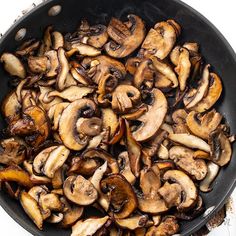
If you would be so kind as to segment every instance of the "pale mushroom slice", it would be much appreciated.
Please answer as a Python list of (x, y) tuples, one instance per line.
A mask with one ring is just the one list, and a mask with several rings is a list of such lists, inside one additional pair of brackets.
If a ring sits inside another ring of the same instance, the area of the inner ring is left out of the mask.
[(37, 201), (26, 192), (24, 191), (22, 191), (20, 195), (20, 202), (24, 210), (31, 219), (40, 230), (44, 229), (43, 228), (43, 217), (42, 215), (38, 204)]
[(108, 34), (113, 41), (108, 42), (105, 46), (105, 49), (108, 54), (109, 55), (116, 58), (122, 58), (128, 56), (140, 46), (145, 36), (145, 32), (146, 32), (144, 23), (141, 18), (135, 15), (131, 14), (127, 16), (128, 20), (129, 21), (124, 23), (119, 20), (115, 18), (112, 18), (108, 26), (107, 31)]
[(31, 72), (35, 74), (43, 74), (47, 72), (48, 71), (50, 67), (50, 63), (49, 59), (45, 56), (30, 56), (30, 58), (29, 56), (27, 60), (28, 62), (28, 67)]
[(198, 87), (193, 89), (190, 89), (188, 93), (187, 92), (183, 100), (184, 104), (187, 109), (191, 109), (192, 108), (201, 101), (206, 94), (207, 94), (210, 80), (210, 74), (209, 70), (210, 64), (206, 65), (203, 71), (202, 77), (198, 83)]
[(132, 214), (135, 210), (137, 207), (137, 199), (133, 189), (129, 182), (121, 175), (119, 174), (112, 174), (106, 178), (101, 181), (101, 188), (103, 192), (108, 194), (110, 198), (110, 207), (111, 211), (110, 213), (116, 218), (121, 219), (126, 218)]
[(98, 196), (98, 193), (96, 189), (92, 183), (88, 180), (83, 177), (84, 176), (78, 175), (77, 177), (75, 176), (70, 176), (65, 180), (63, 188), (65, 196), (71, 201), (79, 205), (84, 206), (89, 205), (93, 203), (97, 200)]
[(148, 57), (152, 55), (162, 60), (166, 58), (172, 49), (176, 41), (178, 34), (179, 36), (180, 27), (176, 21), (172, 20), (168, 20), (165, 22), (160, 22), (155, 25), (154, 28), (150, 29), (141, 47), (144, 51), (144, 55)]
[(76, 50), (80, 55), (87, 56), (97, 56), (101, 54), (101, 50), (98, 49), (85, 43), (79, 42), (76, 42), (72, 43), (71, 47), (72, 49), (76, 49)]
[(222, 84), (220, 77), (216, 74), (214, 73), (210, 73), (210, 82), (208, 92), (202, 100), (191, 109), (198, 112), (204, 112), (208, 110), (217, 102), (221, 95), (223, 89)]
[(119, 123), (117, 115), (111, 108), (102, 108), (101, 111), (101, 115), (103, 124), (103, 128), (110, 128), (110, 135), (113, 136)]
[(78, 151), (84, 148), (88, 143), (88, 137), (83, 135), (82, 139), (80, 135), (76, 130), (76, 125), (78, 118), (82, 115), (86, 114), (87, 110), (87, 114), (92, 113), (94, 113), (96, 107), (95, 103), (91, 100), (87, 99), (78, 99), (73, 102), (64, 109), (61, 116), (59, 123), (59, 134), (65, 146), (73, 150), (77, 150)]
[(177, 208), (180, 211), (188, 210), (189, 209), (194, 205), (196, 201), (198, 196), (197, 189), (195, 185), (188, 175), (187, 176), (184, 172), (177, 170), (169, 170), (163, 174), (163, 179), (167, 181), (168, 180), (173, 181), (181, 186), (182, 189), (184, 193), (184, 198), (180, 204)]
[(10, 75), (19, 77), (20, 79), (24, 79), (26, 76), (26, 71), (22, 63), (19, 58), (18, 58), (14, 55), (10, 53), (4, 53), (1, 55), (0, 62), (4, 64), (4, 68)]
[(205, 141), (198, 137), (190, 134), (182, 133), (180, 134), (169, 134), (168, 138), (172, 141), (176, 143), (181, 144), (185, 146), (190, 148), (199, 149), (207, 152), (210, 153), (211, 149), (208, 143), (205, 142)]
[(71, 86), (67, 88), (60, 92), (56, 90), (52, 91), (49, 92), (47, 96), (50, 98), (51, 97), (59, 97), (63, 99), (68, 100), (70, 102), (72, 102), (79, 99), (84, 97), (88, 95), (89, 94), (91, 94), (94, 90), (93, 88), (87, 87)]
[(220, 124), (222, 119), (222, 115), (214, 110), (214, 109), (202, 115), (194, 111), (193, 111), (189, 113), (186, 119), (186, 123), (188, 126), (188, 127), (193, 134), (199, 137), (207, 140), (209, 137), (210, 133), (216, 129)]
[(80, 220), (73, 226), (72, 227), (72, 232), (71, 236), (84, 236), (93, 235), (101, 228), (105, 225), (109, 218), (109, 216), (106, 216), (102, 218), (89, 218), (85, 220)]
[(172, 159), (178, 167), (186, 172), (195, 179), (197, 180), (201, 180), (204, 179), (207, 174), (207, 166), (204, 160), (199, 159), (195, 159), (193, 158), (194, 154), (194, 151), (188, 148), (183, 147), (179, 146), (174, 146), (169, 150), (169, 155), (171, 160)]
[(134, 230), (140, 228), (146, 227), (146, 226), (148, 222), (148, 215), (137, 215), (124, 219), (115, 219), (115, 223), (120, 227), (125, 229)]
[(158, 89), (153, 89), (151, 92), (152, 97), (153, 101), (151, 105), (148, 105), (148, 111), (137, 119), (138, 121), (142, 122), (142, 126), (141, 124), (136, 130), (132, 132), (132, 134), (135, 140), (139, 142), (146, 141), (153, 137), (156, 134), (163, 122), (166, 114), (167, 112), (167, 107), (168, 107), (166, 98), (164, 94)]
[(58, 31), (55, 31), (51, 33), (53, 44), (53, 48), (54, 50), (58, 50), (59, 48), (64, 46), (64, 38), (62, 34)]

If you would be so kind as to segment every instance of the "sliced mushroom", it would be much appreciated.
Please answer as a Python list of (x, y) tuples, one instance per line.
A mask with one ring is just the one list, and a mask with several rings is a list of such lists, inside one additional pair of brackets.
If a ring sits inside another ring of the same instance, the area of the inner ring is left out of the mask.
[(48, 219), (47, 217), (47, 222), (52, 224), (56, 224), (60, 223), (63, 219), (63, 214), (61, 213), (53, 213)]
[(98, 49), (92, 46), (88, 45), (84, 43), (79, 42), (75, 42), (71, 44), (71, 48), (74, 49), (76, 49), (79, 54), (85, 56), (97, 56), (101, 54), (101, 50)]
[(155, 135), (162, 124), (164, 120), (167, 110), (167, 101), (164, 94), (159, 90), (154, 88), (151, 92), (151, 93), (153, 97), (153, 103), (150, 105), (148, 105), (148, 111), (143, 115), (137, 119), (138, 121), (142, 122), (142, 124), (138, 129), (131, 133), (136, 141), (146, 141), (151, 138)]
[(220, 78), (217, 74), (213, 73), (210, 73), (210, 82), (208, 92), (202, 100), (191, 109), (194, 110), (198, 112), (203, 112), (209, 110), (217, 101), (219, 99), (222, 92), (222, 83)]
[(211, 151), (210, 146), (205, 141), (201, 139), (196, 136), (189, 134), (184, 133), (182, 134), (169, 134), (168, 138), (172, 141), (177, 143), (181, 144), (190, 148), (199, 149), (204, 151), (209, 152)]
[(64, 46), (64, 39), (63, 35), (59, 32), (58, 31), (54, 31), (53, 33), (52, 31), (52, 35), (51, 33), (53, 40), (53, 46), (54, 50), (58, 50), (59, 48)]
[(33, 39), (30, 40), (24, 43), (17, 49), (16, 54), (16, 55), (23, 56), (30, 55), (34, 53), (34, 51), (35, 51), (39, 48), (40, 44), (40, 41), (36, 41)]
[(79, 133), (76, 132), (76, 123), (79, 117), (87, 112), (88, 113), (94, 113), (96, 107), (93, 101), (88, 99), (79, 99), (75, 101), (74, 101), (63, 110), (59, 123), (59, 134), (65, 146), (73, 150), (77, 150), (77, 151), (82, 149), (87, 145), (88, 141), (88, 137), (86, 136), (80, 137)]
[(26, 156), (26, 147), (25, 143), (21, 140), (13, 137), (14, 138), (12, 138), (1, 140), (0, 145), (0, 163), (3, 164), (10, 165), (14, 164), (18, 165), (22, 163), (24, 160)]
[(4, 68), (10, 75), (19, 77), (20, 79), (24, 79), (26, 76), (26, 72), (24, 67), (21, 61), (14, 55), (10, 53), (4, 53), (1, 55), (0, 62), (4, 64)]
[(96, 189), (90, 181), (85, 179), (83, 176), (79, 175), (77, 177), (75, 176), (70, 176), (65, 180), (64, 185), (63, 187), (65, 196), (71, 201), (79, 205), (85, 206), (93, 203), (97, 200), (98, 196), (98, 193)]
[(113, 136), (116, 130), (118, 125), (119, 125), (119, 122), (117, 116), (112, 109), (108, 108), (103, 108), (102, 110), (101, 108), (101, 113), (103, 124), (103, 128), (108, 128), (108, 127), (110, 128), (110, 132), (111, 136)]
[(179, 226), (177, 221), (175, 217), (173, 216), (168, 216), (164, 218), (160, 224), (161, 225), (155, 226), (153, 226), (149, 228), (146, 234), (146, 236), (168, 236), (175, 235), (179, 230)]
[(183, 100), (184, 104), (188, 110), (192, 108), (201, 101), (206, 93), (207, 93), (208, 89), (210, 76), (209, 69), (210, 65), (206, 65), (203, 71), (202, 78), (199, 82), (198, 84), (198, 88), (196, 89), (190, 89), (188, 93), (185, 96)]
[(162, 143), (159, 148), (157, 153), (157, 157), (160, 159), (166, 160), (169, 159), (169, 151)]
[(131, 215), (134, 210), (136, 209), (137, 205), (137, 199), (135, 194), (131, 186), (127, 180), (121, 175), (117, 174), (114, 174), (109, 176), (101, 181), (101, 188), (103, 192), (107, 192), (109, 194), (110, 200), (110, 208), (115, 218), (121, 219), (126, 218)]
[(127, 72), (128, 72), (132, 75), (134, 75), (139, 65), (142, 60), (141, 58), (137, 57), (131, 58), (133, 57), (129, 58), (126, 61), (125, 67)]
[(109, 142), (110, 145), (113, 145), (117, 143), (122, 139), (125, 132), (126, 127), (125, 124), (125, 120), (121, 118), (119, 120), (119, 126), (118, 126), (114, 135), (110, 141)]
[(174, 20), (168, 20), (165, 22), (160, 22), (155, 25), (154, 28), (150, 29), (150, 30), (145, 39), (141, 47), (144, 49), (144, 55), (149, 57), (149, 56), (153, 55), (162, 60), (167, 57), (168, 53), (169, 54), (173, 47), (176, 41), (178, 35), (177, 31), (181, 28), (180, 27)]
[(136, 178), (132, 172), (131, 170), (129, 157), (128, 152), (125, 151), (125, 152), (120, 153), (118, 157), (118, 161), (120, 169), (120, 175), (121, 173), (132, 186), (135, 183), (136, 179)]
[(59, 63), (57, 51), (55, 50), (51, 50), (44, 54), (48, 58), (49, 62), (50, 65), (48, 70), (46, 74), (47, 77), (55, 77), (57, 75), (59, 67)]
[(200, 183), (199, 189), (203, 192), (208, 192), (212, 190), (212, 188), (210, 187), (212, 183), (215, 179), (218, 174), (220, 169), (219, 165), (216, 164), (212, 162), (208, 162), (207, 167), (207, 174), (206, 176)]
[(38, 57), (30, 56), (28, 59), (28, 66), (31, 72), (35, 73), (36, 74), (44, 73), (49, 69), (50, 65), (49, 63), (50, 63), (47, 57), (46, 56), (42, 56)]
[(186, 119), (188, 115), (188, 113), (183, 109), (178, 109), (174, 111), (172, 115), (172, 118), (174, 122), (173, 129), (174, 133), (177, 134), (186, 133), (190, 133), (188, 127), (186, 123)]
[(172, 181), (180, 185), (182, 189), (184, 192), (184, 198), (180, 204), (177, 208), (180, 211), (188, 210), (190, 208), (196, 203), (196, 200), (198, 196), (197, 189), (193, 182), (184, 172), (177, 170), (169, 170), (163, 175), (163, 179)]
[(112, 104), (111, 102), (112, 108), (113, 110), (119, 113), (126, 113), (131, 109), (132, 109), (135, 104), (140, 100), (140, 95), (141, 95), (138, 89), (133, 86), (129, 85), (119, 85), (115, 90), (112, 95)]
[(115, 222), (118, 226), (125, 229), (134, 230), (140, 228), (145, 227), (148, 221), (148, 216), (146, 215), (137, 215), (124, 219), (116, 219)]
[(43, 174), (50, 178), (53, 178), (56, 171), (61, 168), (64, 163), (68, 157), (70, 152), (65, 146), (61, 145), (59, 146), (52, 146), (41, 151), (35, 158), (33, 164), (33, 169), (36, 174), (41, 175)]
[(93, 235), (101, 228), (105, 225), (109, 218), (110, 217), (106, 216), (102, 218), (89, 218), (85, 220), (80, 220), (73, 226), (72, 227), (72, 232), (71, 236), (84, 236)]
[(127, 16), (128, 20), (129, 21), (124, 23), (119, 20), (115, 18), (112, 18), (108, 26), (107, 30), (108, 34), (113, 41), (108, 42), (105, 46), (105, 49), (108, 54), (113, 57), (118, 58), (122, 58), (128, 56), (140, 46), (145, 36), (145, 32), (146, 32), (144, 23), (141, 18), (135, 15), (132, 14)]
[(188, 127), (194, 135), (195, 135), (204, 139), (208, 139), (211, 132), (215, 130), (219, 125), (220, 124), (222, 119), (222, 115), (214, 110), (212, 110), (207, 113), (203, 115), (200, 114), (194, 111), (190, 112), (187, 117), (186, 120)]
[(224, 166), (228, 164), (231, 159), (232, 154), (232, 150), (231, 145), (229, 140), (223, 132), (222, 130), (218, 129), (210, 133), (209, 139), (209, 143), (211, 147), (211, 160), (220, 166)]
[(186, 172), (195, 179), (197, 180), (201, 180), (204, 179), (207, 174), (207, 166), (204, 160), (199, 159), (195, 159), (193, 158), (194, 154), (194, 151), (188, 148), (183, 147), (179, 146), (173, 146), (169, 151), (169, 153), (170, 159), (174, 160), (175, 164), (180, 168)]
[(40, 210), (36, 200), (30, 196), (27, 192), (23, 191), (22, 191), (20, 195), (20, 202), (24, 210), (27, 214), (32, 220), (39, 229), (42, 230), (43, 226), (43, 218)]

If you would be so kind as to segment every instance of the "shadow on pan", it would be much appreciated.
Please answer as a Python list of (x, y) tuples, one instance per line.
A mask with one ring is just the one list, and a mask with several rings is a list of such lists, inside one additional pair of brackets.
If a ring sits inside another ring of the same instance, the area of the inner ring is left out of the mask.
[[(149, 27), (159, 21), (171, 18), (175, 19), (182, 26), (183, 30), (179, 41), (194, 41), (199, 43), (201, 47), (201, 51), (206, 60), (212, 65), (213, 69), (219, 74), (223, 81), (224, 87), (224, 94), (221, 100), (218, 104), (218, 109), (227, 117), (227, 121), (230, 125), (232, 133), (236, 133), (236, 99), (235, 95), (236, 87), (236, 56), (228, 43), (215, 27), (206, 19), (194, 10), (180, 1), (172, 0), (98, 0), (79, 1), (77, 0), (50, 0), (45, 2), (26, 15), (13, 25), (3, 37), (0, 42), (0, 54), (4, 51), (13, 51), (21, 42), (15, 42), (15, 35), (18, 30), (22, 28), (26, 28), (26, 38), (41, 38), (45, 27), (51, 24), (58, 30), (62, 32), (73, 32), (76, 28), (81, 19), (86, 18), (92, 23), (102, 23), (107, 24), (112, 16), (123, 18), (128, 14), (133, 13), (138, 15), (143, 18), (147, 25)], [(211, 212), (205, 217), (201, 215), (191, 222), (185, 222), (181, 223), (181, 235), (189, 235), (194, 232), (206, 223), (210, 216), (220, 209), (235, 187), (236, 171), (236, 161), (234, 148), (233, 158), (227, 167), (222, 169), (214, 184), (212, 192), (202, 195), (207, 209), (213, 207)], [(45, 225), (43, 232), (39, 231), (23, 211), (19, 203), (9, 198), (7, 194), (1, 191), (0, 200), (0, 204), (14, 220), (35, 236), (54, 236), (58, 235), (58, 229), (52, 226)], [(0, 101), (9, 90), (8, 83), (10, 78), (0, 67)], [(51, 7), (57, 5), (61, 5), (61, 12), (55, 16), (49, 16), (48, 12)], [(65, 236), (70, 235), (70, 230), (64, 230), (60, 229), (60, 234)], [(4, 128), (4, 121), (0, 116), (0, 128)]]

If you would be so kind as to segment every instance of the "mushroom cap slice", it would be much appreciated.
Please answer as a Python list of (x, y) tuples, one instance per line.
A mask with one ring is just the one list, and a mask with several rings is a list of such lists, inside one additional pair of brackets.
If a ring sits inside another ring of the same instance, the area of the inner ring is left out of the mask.
[(89, 218), (85, 220), (80, 220), (73, 226), (72, 227), (72, 232), (71, 236), (84, 236), (93, 235), (101, 228), (105, 225), (109, 218), (109, 216), (106, 216), (102, 218)]
[(181, 144), (190, 148), (199, 149), (204, 151), (210, 153), (211, 150), (209, 144), (205, 142), (205, 141), (198, 137), (190, 134), (183, 133), (181, 134), (169, 134), (168, 138), (172, 141), (177, 143)]
[(222, 83), (220, 78), (217, 74), (213, 73), (210, 73), (210, 83), (209, 87), (208, 92), (204, 98), (197, 104), (191, 109), (199, 112), (204, 112), (210, 109), (217, 101), (219, 99), (223, 89), (222, 87)]
[(204, 139), (208, 139), (211, 132), (215, 130), (219, 125), (220, 124), (222, 119), (222, 115), (214, 110), (213, 110), (201, 116), (200, 115), (200, 114), (194, 111), (190, 112), (187, 117), (186, 120), (188, 127), (193, 134), (199, 137)]
[(174, 181), (175, 183), (179, 184), (184, 192), (185, 193), (184, 198), (179, 206), (177, 207), (179, 211), (182, 211), (187, 210), (193, 206), (196, 202), (198, 195), (197, 189), (195, 185), (188, 175), (187, 176), (184, 172), (177, 170), (169, 170), (163, 175), (163, 179), (166, 180)]
[(169, 20), (166, 22), (160, 22), (155, 25), (154, 28), (150, 29), (141, 47), (146, 51), (144, 53), (148, 56), (152, 55), (162, 60), (167, 57), (168, 53), (169, 54), (173, 47), (176, 41), (176, 39), (178, 35), (176, 32), (176, 27), (180, 28), (180, 26), (173, 20)]
[[(145, 36), (145, 32), (146, 32), (144, 23), (141, 18), (135, 15), (131, 14), (127, 16), (127, 17), (129, 21), (125, 24), (119, 20), (115, 18), (112, 18), (108, 26), (107, 30), (108, 34), (114, 41), (111, 41), (106, 44), (105, 47), (106, 52), (111, 56), (117, 58), (122, 58), (127, 56), (137, 49), (141, 44)], [(129, 25), (129, 28), (126, 26)]]
[(194, 151), (188, 148), (183, 147), (179, 146), (173, 146), (169, 151), (169, 153), (170, 159), (174, 160), (175, 164), (179, 167), (197, 180), (201, 180), (204, 179), (207, 174), (207, 166), (204, 160), (199, 159), (195, 159), (193, 158), (194, 154)]
[(224, 166), (227, 164), (228, 164), (231, 159), (232, 154), (232, 150), (231, 145), (229, 140), (223, 132), (222, 130), (218, 129), (217, 129), (210, 134), (209, 139), (209, 143), (211, 147), (211, 160), (220, 166)]
[(90, 109), (90, 111), (95, 111), (96, 107), (96, 106), (92, 100), (86, 99), (78, 99), (66, 107), (62, 113), (59, 123), (59, 135), (65, 146), (73, 150), (77, 150), (78, 151), (82, 149), (87, 145), (88, 141), (88, 140), (87, 136), (81, 139), (75, 129), (76, 129), (76, 123), (77, 121), (84, 109)]
[(140, 228), (145, 227), (148, 221), (148, 216), (146, 215), (137, 215), (124, 219), (115, 219), (115, 223), (120, 227), (125, 229), (134, 230)]
[(77, 177), (75, 176), (70, 176), (65, 180), (63, 188), (65, 196), (71, 201), (79, 205), (84, 206), (89, 205), (95, 202), (98, 197), (98, 193), (96, 189), (90, 181), (85, 179), (83, 176), (79, 175)]
[(138, 121), (142, 122), (142, 124), (138, 129), (133, 132), (132, 133), (133, 136), (135, 140), (140, 142), (149, 140), (151, 138), (156, 134), (163, 122), (166, 114), (167, 112), (167, 107), (168, 107), (166, 98), (164, 94), (158, 89), (154, 89), (150, 92), (153, 96), (153, 103), (150, 105), (148, 105), (148, 111), (137, 119)]
[(42, 230), (43, 226), (43, 217), (40, 210), (39, 206), (36, 200), (27, 193), (28, 192), (22, 191), (20, 195), (20, 202), (24, 210), (27, 214), (32, 220), (39, 229)]
[(18, 78), (24, 79), (26, 76), (26, 72), (24, 67), (21, 61), (14, 55), (10, 53), (3, 53), (0, 59), (1, 63), (4, 63), (4, 68), (10, 75), (20, 77)]
[(77, 129), (78, 133), (84, 134), (90, 136), (94, 136), (98, 135), (101, 131), (102, 121), (100, 118), (96, 117), (92, 117), (90, 118), (79, 118), (76, 124)]
[(109, 176), (101, 181), (101, 188), (103, 192), (109, 192), (110, 198), (110, 208), (115, 212), (111, 213), (113, 214), (115, 218), (121, 219), (126, 218), (131, 215), (134, 210), (136, 209), (137, 205), (137, 199), (132, 187), (126, 179), (121, 175), (117, 174), (114, 174)]
[(103, 128), (108, 128), (109, 126), (110, 130), (110, 135), (113, 136), (116, 130), (118, 125), (119, 125), (119, 121), (117, 117), (117, 115), (112, 109), (108, 108), (105, 108), (101, 109), (101, 115), (103, 124)]

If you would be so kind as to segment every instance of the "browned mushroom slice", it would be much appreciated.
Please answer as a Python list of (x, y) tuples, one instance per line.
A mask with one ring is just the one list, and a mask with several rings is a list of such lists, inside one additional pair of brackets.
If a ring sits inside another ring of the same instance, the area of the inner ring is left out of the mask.
[[(171, 83), (171, 88), (175, 88), (178, 86), (178, 82), (179, 83), (176, 75), (172, 69), (168, 64), (163, 62), (159, 60), (155, 57), (151, 57), (151, 59), (153, 63), (154, 68), (165, 78)], [(156, 85), (158, 85), (158, 82), (159, 78), (157, 77)]]
[(89, 78), (84, 71), (84, 69), (74, 68), (72, 67), (70, 71), (72, 76), (73, 76), (74, 80), (75, 80), (80, 84), (84, 85), (88, 85), (92, 83)]
[(57, 31), (53, 31), (51, 35), (52, 35), (53, 43), (53, 49), (58, 50), (59, 48), (64, 46), (64, 39), (63, 35), (59, 32)]
[(24, 43), (17, 49), (16, 54), (17, 55), (21, 56), (25, 56), (33, 53), (38, 49), (40, 45), (40, 41), (35, 41), (34, 39), (30, 39), (32, 40), (27, 41)]
[(57, 86), (60, 91), (64, 89), (65, 87), (67, 76), (69, 72), (69, 65), (65, 54), (65, 50), (63, 48), (59, 48), (58, 51), (59, 68), (59, 71), (57, 77)]
[(135, 183), (136, 179), (136, 178), (132, 172), (131, 170), (129, 156), (128, 157), (128, 152), (124, 152), (120, 153), (118, 157), (118, 161), (120, 169), (120, 174), (121, 174), (126, 178), (128, 182), (132, 185)]
[(20, 195), (20, 202), (24, 210), (27, 214), (32, 220), (39, 229), (42, 230), (43, 226), (43, 218), (40, 210), (36, 200), (30, 196), (27, 192), (23, 191)]
[(132, 173), (136, 176), (134, 177), (138, 177), (140, 173), (140, 160), (142, 153), (141, 145), (133, 138), (129, 125), (127, 121), (125, 121), (126, 125), (126, 144), (129, 156), (130, 165)]
[(146, 32), (144, 23), (141, 18), (135, 15), (132, 14), (127, 16), (128, 20), (129, 21), (124, 23), (119, 20), (115, 18), (112, 18), (108, 26), (107, 30), (108, 34), (114, 41), (111, 41), (106, 44), (105, 47), (106, 52), (111, 56), (117, 58), (122, 58), (127, 56), (137, 49), (141, 44), (145, 36), (145, 32)]
[(10, 182), (12, 181), (18, 183), (18, 184), (28, 188), (32, 187), (33, 184), (28, 173), (19, 167), (17, 166), (10, 166), (6, 168), (0, 170), (0, 181), (5, 182), (5, 181)]
[(183, 133), (181, 134), (169, 134), (168, 138), (172, 141), (177, 143), (181, 144), (190, 148), (199, 149), (204, 151), (209, 152), (211, 151), (210, 146), (205, 141), (198, 137), (190, 134)]
[(210, 161), (209, 163), (208, 161), (207, 168), (207, 174), (206, 176), (200, 183), (199, 189), (203, 192), (208, 192), (212, 190), (211, 185), (213, 181), (214, 181), (218, 174), (220, 169), (219, 165), (216, 164)]
[(132, 75), (134, 75), (138, 67), (142, 60), (141, 58), (136, 57), (132, 58), (133, 57), (129, 58), (128, 58), (125, 65), (126, 71), (128, 72)]
[(60, 213), (56, 212), (58, 213), (52, 213), (50, 217), (46, 219), (48, 220), (45, 220), (49, 223), (53, 224), (57, 224), (61, 222), (63, 219), (63, 215), (64, 214)]
[(209, 70), (210, 65), (206, 65), (203, 71), (202, 78), (199, 82), (198, 84), (198, 88), (196, 89), (197, 88), (190, 89), (188, 93), (187, 92), (183, 100), (184, 104), (187, 109), (191, 109), (192, 108), (201, 101), (206, 94), (208, 90), (209, 82), (210, 75)]
[(135, 73), (134, 76), (133, 82), (135, 87), (140, 88), (145, 88), (150, 89), (153, 87), (155, 74), (154, 68), (151, 68), (152, 62), (151, 60), (147, 59), (146, 59), (142, 61), (137, 68)]
[(109, 218), (110, 217), (106, 216), (102, 218), (89, 218), (85, 220), (80, 220), (73, 226), (72, 227), (72, 232), (71, 236), (84, 236), (93, 235), (101, 228), (105, 225)]
[(117, 161), (112, 157), (109, 153), (102, 149), (97, 148), (95, 149), (86, 149), (82, 154), (82, 158), (86, 160), (87, 159), (100, 159), (104, 161), (105, 162), (106, 160), (109, 167), (110, 168), (112, 173), (115, 174), (119, 172), (119, 169)]
[(29, 195), (38, 202), (39, 202), (39, 200), (42, 194), (43, 195), (47, 195), (49, 192), (48, 188), (46, 186), (42, 185), (40, 186), (35, 186), (31, 188), (28, 192)]
[(190, 208), (195, 204), (198, 196), (197, 189), (193, 182), (184, 172), (177, 170), (169, 170), (163, 175), (163, 179), (172, 181), (180, 185), (185, 195), (184, 194), (184, 198), (182, 201), (180, 205), (178, 205), (177, 209), (180, 211), (188, 210)]
[(173, 146), (169, 151), (169, 153), (170, 159), (174, 160), (175, 164), (190, 175), (195, 179), (197, 180), (201, 180), (204, 179), (207, 173), (207, 166), (204, 160), (199, 159), (195, 159), (193, 158), (194, 154), (194, 151), (190, 149), (184, 147), (178, 146)]
[(162, 144), (161, 143), (157, 152), (157, 157), (160, 159), (165, 160), (169, 159), (169, 150), (166, 148), (167, 147)]
[(136, 215), (129, 218), (123, 219), (115, 219), (115, 223), (120, 227), (125, 229), (134, 230), (140, 228), (145, 227), (148, 221), (148, 216), (146, 215)]
[(158, 192), (164, 200), (169, 208), (173, 207), (174, 206), (178, 206), (181, 202), (181, 195), (182, 189), (180, 185), (178, 184), (169, 184), (167, 181), (158, 191)]
[(167, 170), (174, 169), (176, 168), (174, 162), (170, 160), (160, 160), (159, 162), (158, 160), (155, 164), (155, 166), (156, 164), (162, 174), (166, 172)]
[(126, 127), (125, 124), (125, 120), (121, 118), (119, 120), (119, 126), (118, 126), (114, 135), (110, 141), (109, 142), (110, 145), (113, 145), (117, 143), (122, 139), (125, 132)]
[(103, 192), (107, 192), (109, 194), (110, 200), (110, 208), (112, 212), (110, 213), (116, 218), (121, 219), (126, 218), (131, 215), (134, 210), (136, 209), (137, 205), (137, 199), (135, 194), (131, 186), (127, 180), (121, 175), (117, 174), (114, 174), (109, 176), (101, 181), (101, 188)]
[(53, 28), (51, 25), (47, 27), (44, 33), (43, 37), (43, 41), (40, 47), (38, 54), (39, 56), (43, 55), (48, 51), (49, 51), (52, 46), (52, 42), (51, 33)]
[(51, 50), (44, 54), (48, 58), (50, 66), (46, 74), (47, 77), (53, 77), (57, 75), (59, 66), (59, 62), (57, 52), (56, 50)]
[(17, 138), (12, 137), (12, 138), (1, 140), (0, 145), (0, 163), (3, 164), (9, 165), (14, 164), (18, 165), (22, 163), (24, 160), (26, 156), (26, 144), (21, 140)]
[(44, 73), (50, 68), (50, 64), (48, 63), (50, 63), (47, 57), (46, 56), (42, 56), (38, 57), (31, 56), (29, 57), (28, 58), (28, 66), (31, 72), (38, 74), (43, 73)]
[(164, 119), (167, 112), (167, 101), (164, 94), (159, 90), (154, 88), (151, 92), (151, 93), (153, 100), (152, 104), (148, 106), (148, 111), (143, 115), (137, 119), (138, 121), (142, 122), (142, 125), (138, 127), (139, 128), (131, 133), (136, 141), (146, 141), (151, 138), (155, 135), (162, 124)]
[(119, 113), (126, 113), (131, 109), (133, 108), (134, 104), (136, 104), (140, 99), (140, 93), (138, 89), (133, 86), (129, 85), (119, 85), (115, 90), (112, 95), (112, 109)]
[(10, 53), (4, 53), (1, 55), (0, 62), (4, 64), (4, 68), (10, 75), (20, 77), (18, 78), (24, 79), (26, 76), (26, 72), (24, 67), (21, 61), (14, 55)]
[(110, 135), (113, 136), (119, 124), (119, 120), (118, 120), (117, 116), (112, 109), (108, 108), (105, 108), (101, 109), (101, 114), (102, 112), (101, 117), (102, 115), (103, 128), (108, 128), (109, 126), (110, 130)]
[(172, 115), (172, 118), (174, 122), (174, 125), (172, 127), (175, 134), (188, 133), (190, 133), (188, 127), (186, 123), (186, 119), (188, 114), (184, 109), (178, 109), (174, 111)]
[(155, 226), (150, 227), (145, 235), (148, 236), (170, 236), (175, 234), (178, 233), (179, 229), (179, 226), (177, 221), (175, 217), (173, 216), (168, 216), (164, 218), (160, 224), (161, 225)]
[(96, 189), (90, 181), (85, 179), (83, 176), (79, 175), (77, 177), (75, 176), (70, 176), (65, 180), (63, 188), (65, 196), (71, 201), (79, 205), (85, 206), (93, 203), (97, 200), (98, 196), (98, 193)]
[(133, 111), (129, 111), (131, 112), (123, 115), (122, 114), (122, 118), (123, 118), (127, 120), (136, 120), (146, 112), (147, 112), (148, 108), (147, 105), (142, 105), (139, 107), (134, 109), (134, 113)]
[(154, 28), (150, 29), (150, 30), (145, 39), (142, 45), (142, 49), (146, 50), (145, 51), (144, 53), (147, 57), (152, 55), (162, 60), (167, 57), (167, 56), (170, 52), (175, 44), (178, 33), (176, 33), (178, 27), (179, 30), (180, 26), (173, 20), (169, 20), (165, 22), (160, 22), (155, 25)]
[(84, 148), (87, 145), (88, 141), (88, 137), (83, 135), (82, 139), (80, 135), (76, 130), (76, 124), (79, 117), (87, 112), (88, 113), (94, 113), (96, 106), (92, 100), (86, 99), (79, 99), (75, 101), (74, 101), (63, 110), (59, 123), (59, 134), (65, 146), (73, 150), (80, 150)]
[(94, 90), (93, 88), (87, 87), (70, 86), (61, 92), (55, 90), (48, 93), (48, 97), (59, 97), (61, 98), (69, 101), (72, 102), (79, 99), (84, 97), (93, 92)]
[(220, 166), (224, 166), (228, 164), (231, 159), (232, 154), (232, 150), (231, 145), (229, 140), (221, 129), (218, 129), (210, 133), (209, 139), (209, 143), (211, 147), (211, 160)]
[(41, 151), (35, 158), (33, 164), (33, 169), (36, 174), (41, 175), (43, 174), (50, 178), (53, 178), (56, 171), (61, 168), (64, 163), (68, 157), (70, 152), (65, 146), (61, 145), (59, 146), (52, 146)]
[(206, 111), (212, 107), (217, 101), (219, 99), (222, 92), (222, 83), (220, 78), (217, 74), (213, 73), (210, 73), (210, 83), (209, 87), (208, 92), (202, 100), (195, 106), (191, 109), (198, 112), (202, 112)]
[(209, 138), (209, 134), (217, 128), (221, 122), (222, 118), (222, 115), (213, 109), (207, 113), (203, 115), (200, 114), (194, 111), (190, 112), (187, 117), (186, 120), (188, 127), (194, 135), (195, 135), (204, 139), (208, 139)]

